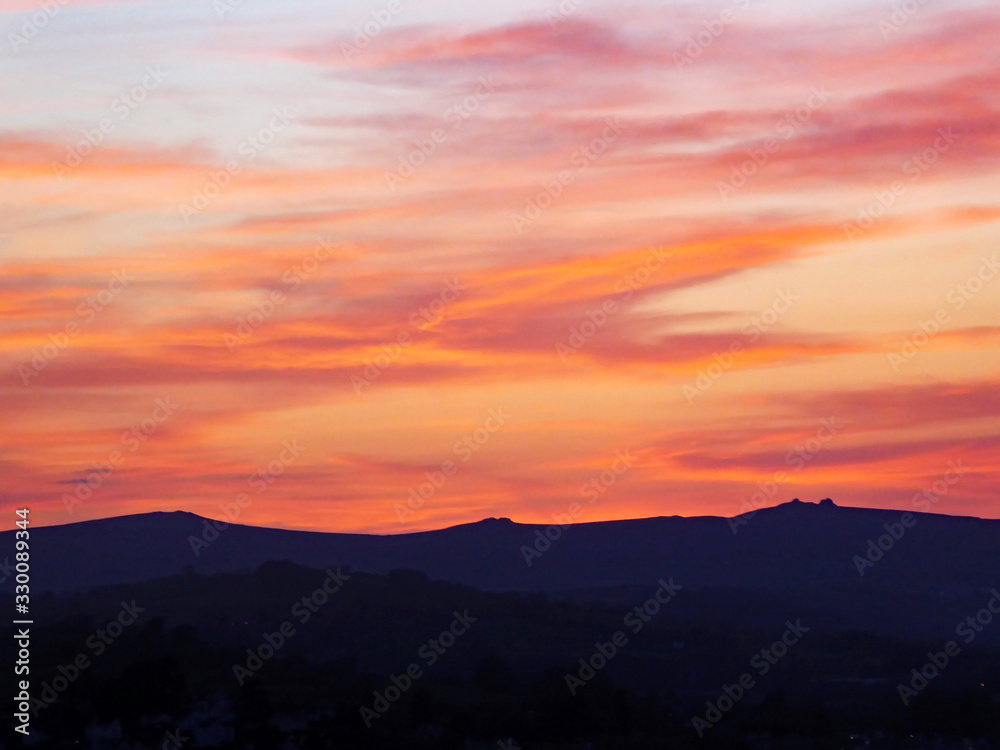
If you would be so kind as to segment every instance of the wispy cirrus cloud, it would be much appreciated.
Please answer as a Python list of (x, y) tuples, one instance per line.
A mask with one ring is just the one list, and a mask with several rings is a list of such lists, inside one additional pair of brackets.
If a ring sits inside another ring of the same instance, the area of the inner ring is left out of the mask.
[[(244, 6), (220, 27), (209, 7), (180, 2), (156, 5), (159, 22), (134, 35), (128, 15), (145, 11), (124, 1), (74, 4), (65, 24), (51, 24), (10, 86), (47, 91), (15, 113), (17, 127), (0, 133), (4, 276), (0, 281), (0, 404), (13, 429), (3, 439), (7, 505), (30, 500), (48, 522), (64, 522), (60, 491), (112, 448), (155, 399), (169, 394), (184, 404), (79, 517), (178, 507), (211, 514), (286, 437), (311, 446), (275, 492), (246, 511), (246, 522), (344, 530), (399, 530), (392, 506), (471, 429), (486, 407), (508, 406), (518, 420), (407, 528), (425, 528), (491, 515), (546, 521), (617, 448), (634, 448), (640, 462), (590, 520), (641, 515), (726, 513), (828, 416), (847, 427), (782, 491), (872, 505), (901, 504), (937, 462), (960, 455), (976, 468), (949, 499), (949, 511), (994, 515), (987, 488), (995, 481), (995, 293), (978, 294), (899, 373), (885, 361), (996, 248), (998, 141), (997, 11), (986, 7), (924, 8), (888, 37), (878, 29), (886, 7), (872, 3), (836, 20), (813, 8), (785, 15), (766, 5), (742, 8), (689, 66), (674, 56), (724, 7), (586, 8), (557, 24), (538, 9), (471, 9), (460, 20), (423, 9), (398, 16), (355, 56), (343, 56), (361, 16), (330, 7), (302, 15)], [(153, 105), (113, 132), (61, 181), (54, 169), (121, 92), (92, 46), (71, 45), (72, 76), (53, 51), (75, 31), (123, 36), (137, 69), (160, 62), (172, 72)], [(81, 329), (27, 386), (17, 373), (121, 267), (136, 280)], [(237, 149), (281, 105), (295, 113), (293, 126), (249, 159)], [(907, 187), (853, 243), (843, 228), (897, 180)], [(771, 137), (779, 145), (728, 201), (717, 187)], [(741, 354), (693, 404), (681, 392), (736, 342)], [(404, 332), (409, 342), (360, 396), (350, 381)], [(240, 168), (192, 221), (177, 211), (235, 159)], [(751, 336), (744, 327), (767, 310), (777, 290), (794, 288), (802, 301)], [(277, 290), (286, 296), (234, 351), (224, 339)], [(445, 135), (394, 191), (385, 177), (438, 129)], [(555, 349), (608, 301), (616, 307), (567, 358)], [(433, 302), (450, 279), (465, 289), (423, 328), (409, 317)], [(465, 117), (445, 117), (487, 76), (495, 77), (496, 93)], [(293, 286), (284, 275), (307, 260), (320, 236), (336, 248)], [(579, 159), (611, 117), (622, 123), (622, 135), (593, 159)], [(943, 129), (957, 136), (930, 164), (913, 168)], [(520, 234), (510, 220), (532, 204), (548, 203)], [(789, 119), (817, 89), (825, 99), (792, 127)], [(639, 282), (636, 275), (656, 247), (665, 259)], [(571, 175), (554, 198), (537, 199), (564, 171)]]

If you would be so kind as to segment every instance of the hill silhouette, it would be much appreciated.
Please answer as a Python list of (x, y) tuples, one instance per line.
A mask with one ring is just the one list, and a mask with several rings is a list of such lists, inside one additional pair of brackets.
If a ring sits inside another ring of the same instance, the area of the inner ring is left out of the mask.
[[(557, 527), (494, 518), (435, 531), (389, 536), (321, 533), (222, 525), (189, 513), (153, 513), (32, 529), (33, 642), (46, 643), (32, 663), (34, 695), (53, 698), (38, 714), (36, 727), (58, 746), (155, 747), (176, 727), (195, 738), (193, 746), (283, 748), (292, 736), (299, 747), (348, 747), (496, 748), (513, 735), (530, 747), (862, 747), (966, 747), (969, 738), (1000, 739), (995, 676), (1000, 668), (1000, 625), (981, 627), (911, 704), (900, 701), (899, 686), (912, 684), (914, 671), (956, 637), (956, 625), (1000, 602), (1000, 521), (841, 507), (795, 501), (735, 519), (666, 517)], [(704, 739), (694, 719), (708, 717), (745, 674), (755, 685)], [(390, 709), (384, 699), (412, 668), (421, 674)], [(81, 654), (91, 660), (58, 694), (51, 692)], [(792, 644), (779, 664), (760, 660), (779, 642)], [(0, 598), (12, 610), (11, 580)]]
[[(487, 591), (564, 591), (643, 583), (668, 572), (694, 586), (724, 585), (762, 589), (851, 583), (863, 577), (868, 584), (922, 592), (959, 593), (995, 585), (1000, 568), (1000, 521), (912, 512), (913, 524), (861, 577), (855, 555), (865, 556), (868, 542), (886, 534), (885, 525), (896, 526), (902, 514), (897, 511), (850, 508), (792, 501), (734, 521), (716, 517), (666, 517), (578, 524), (562, 527), (515, 523), (507, 519), (491, 519), (434, 531), (388, 535), (372, 535), (293, 531), (232, 524), (217, 532), (209, 520), (187, 512), (143, 514), (32, 529), (33, 540), (38, 552), (33, 561), (33, 581), (44, 590), (60, 591), (174, 575), (189, 566), (201, 573), (250, 571), (267, 561), (281, 559), (320, 568), (335, 562), (375, 574), (398, 568), (420, 570), (433, 579), (467, 584)], [(12, 540), (14, 531), (0, 533), (4, 544)]]

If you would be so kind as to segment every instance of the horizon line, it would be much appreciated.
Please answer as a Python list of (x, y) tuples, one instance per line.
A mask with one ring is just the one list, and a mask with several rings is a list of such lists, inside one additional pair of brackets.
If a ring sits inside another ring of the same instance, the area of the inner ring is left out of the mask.
[[(900, 510), (896, 508), (877, 508), (858, 506), (841, 505), (829, 498), (814, 502), (795, 498), (774, 505), (762, 506), (754, 510), (731, 516), (707, 515), (684, 515), (678, 514), (621, 518), (563, 523), (554, 519), (554, 523), (516, 521), (509, 517), (489, 516), (474, 520), (439, 527), (401, 530), (397, 532), (382, 533), (370, 531), (335, 531), (322, 529), (259, 525), (239, 522), (238, 516), (231, 519), (215, 518), (183, 509), (165, 510), (153, 510), (144, 512), (68, 521), (64, 523), (31, 525), (35, 529), (60, 527), (156, 515), (168, 515), (183, 514), (207, 521), (248, 528), (305, 533), (334, 534), (361, 536), (380, 536), (387, 537), (438, 532), (490, 522), (505, 522), (517, 526), (545, 528), (551, 526), (563, 527), (673, 519), (697, 520), (705, 519), (730, 520), (747, 516), (751, 517), (758, 512), (771, 511), (787, 506), (795, 506), (853, 511), (866, 511), (882, 513), (891, 512), (908, 513), (924, 516), (936, 516), (983, 521), (1000, 521), (992, 518), (916, 510)], [(12, 533), (16, 530), (11, 529), (4, 533)]]

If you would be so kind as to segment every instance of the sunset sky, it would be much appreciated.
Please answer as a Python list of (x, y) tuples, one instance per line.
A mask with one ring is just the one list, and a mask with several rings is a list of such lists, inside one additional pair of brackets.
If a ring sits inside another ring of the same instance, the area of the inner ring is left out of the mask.
[(64, 5), (12, 0), (0, 10), (3, 113), (0, 123), (0, 404), (4, 510), (29, 506), (37, 526), (157, 510), (184, 510), (219, 519), (238, 506), (238, 522), (300, 529), (400, 533), (500, 516), (546, 524), (579, 501), (578, 522), (666, 515), (737, 515), (763, 483), (768, 506), (794, 498), (914, 511), (917, 492), (934, 492), (934, 512), (1000, 518), (1000, 44), (1000, 8), (989, 2), (916, 2), (897, 12), (884, 0), (813, 5), (772, 0), (708, 3), (515, 0), (503, 3), (68, 0)]

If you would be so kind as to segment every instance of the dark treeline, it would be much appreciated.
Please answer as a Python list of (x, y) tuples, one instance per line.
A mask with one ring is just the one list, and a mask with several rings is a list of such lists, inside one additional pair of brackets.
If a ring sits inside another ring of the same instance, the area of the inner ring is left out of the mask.
[[(553, 601), (539, 595), (493, 594), (427, 580), (422, 574), (402, 571), (385, 576), (313, 570), (272, 562), (247, 575), (183, 576), (39, 599), (30, 676), (35, 713), (31, 729), (47, 746), (156, 748), (178, 746), (231, 748), (390, 748), (507, 748), (866, 747), (993, 747), (1000, 736), (1000, 648), (972, 643), (904, 704), (898, 691), (943, 643), (918, 642), (832, 630), (808, 619), (791, 596), (785, 612), (763, 615), (759, 629), (699, 620), (706, 598), (726, 598), (725, 592), (681, 592), (654, 615), (626, 618), (642, 600), (615, 605)], [(808, 632), (787, 648), (767, 651), (801, 615)], [(142, 610), (133, 624), (109, 629), (124, 604)]]

